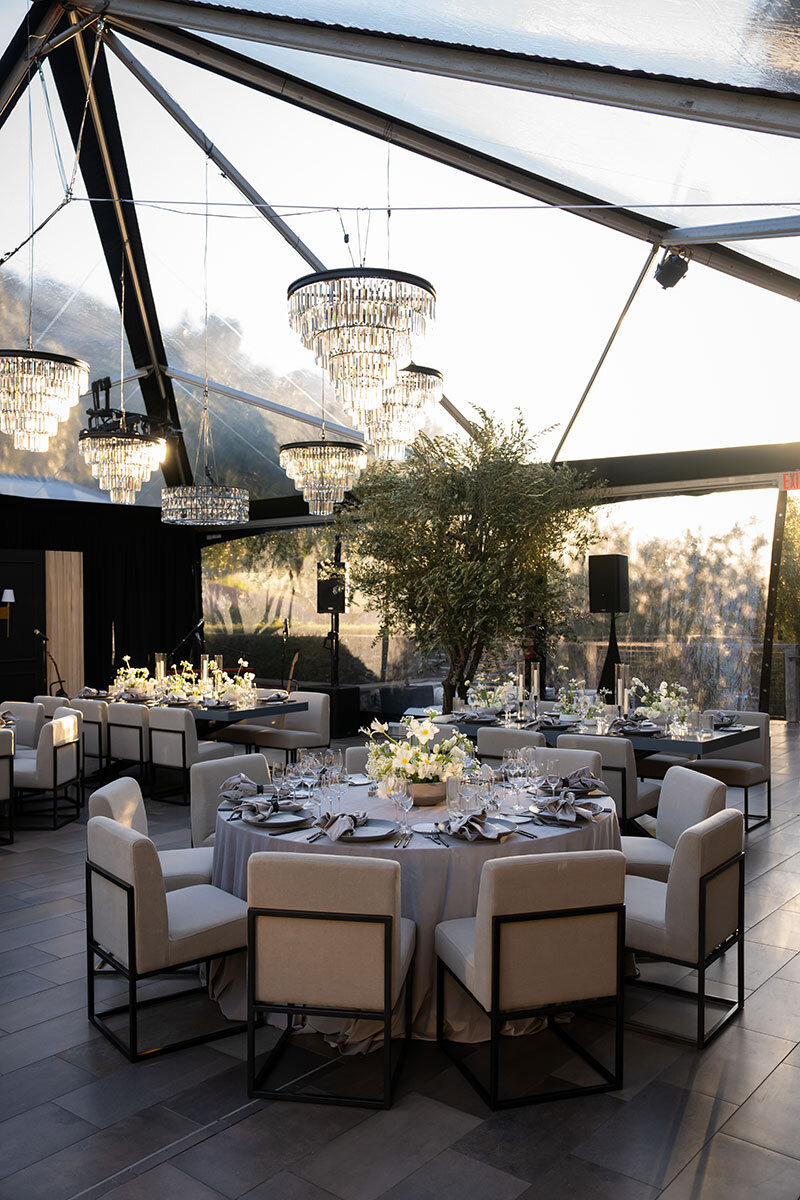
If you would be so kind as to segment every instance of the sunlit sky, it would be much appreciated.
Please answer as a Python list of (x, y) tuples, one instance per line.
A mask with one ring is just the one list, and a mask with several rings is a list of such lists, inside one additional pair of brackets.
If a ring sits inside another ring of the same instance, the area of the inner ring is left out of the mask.
[[(648, 246), (574, 216), (530, 205), (526, 198), (394, 147), (387, 154), (392, 215), (389, 265), (430, 278), (437, 290), (437, 321), (427, 340), (414, 346), (414, 359), (442, 369), (447, 394), (464, 412), (480, 406), (507, 418), (519, 407), (548, 455), (567, 421), (647, 254)], [(800, 439), (796, 348), (798, 309), (794, 303), (695, 264), (674, 291), (648, 279), (565, 447), (566, 458)], [(682, 224), (717, 220), (721, 212), (680, 206), (786, 201), (800, 198), (800, 147), (796, 142), (442, 80), (432, 81), (407, 73), (318, 59), (317, 77), (352, 82), (352, 95), (421, 123), (429, 105), (431, 126), (456, 137), (458, 129), (473, 128), (475, 144), (524, 163), (545, 162), (559, 177), (629, 205), (661, 204)], [(329, 267), (348, 265), (342, 221), (357, 259), (360, 234), (368, 265), (386, 266), (387, 146), (378, 141), (130, 43), (132, 50)], [(204, 155), (112, 56), (110, 66), (158, 311), (164, 328), (202, 324)], [(209, 307), (242, 328), (242, 353), (282, 374), (314, 364), (286, 321), (286, 285), (309, 268), (212, 166), (210, 173)], [(112, 304), (110, 282), (81, 181), (77, 197), (36, 239), (37, 280), (50, 276)], [(0, 191), (0, 254), (27, 234), (27, 104), (22, 102), (0, 133), (0, 153), (6, 166)], [(37, 221), (53, 208), (63, 193), (38, 80), (32, 91)], [(236, 47), (301, 75), (312, 70), (303, 56), (240, 45)], [(58, 143), (69, 174), (74, 160), (52, 77), (46, 72)], [(0, 0), (0, 40), (4, 45), (26, 10), (25, 0)], [(800, 256), (794, 240), (754, 247), (762, 255)], [(338, 207), (341, 212), (295, 213), (295, 209)], [(24, 274), (24, 252), (9, 265)]]

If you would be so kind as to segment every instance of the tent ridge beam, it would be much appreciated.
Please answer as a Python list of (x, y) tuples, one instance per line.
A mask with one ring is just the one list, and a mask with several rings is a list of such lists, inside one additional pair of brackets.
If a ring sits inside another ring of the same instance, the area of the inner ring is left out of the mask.
[(794, 216), (762, 219), (674, 229), (665, 234), (661, 241), (662, 246), (685, 246), (727, 241), (776, 238), (800, 235), (800, 215)]
[(800, 137), (800, 109), (797, 98), (763, 90), (718, 85), (614, 68), (556, 60), (518, 53), (451, 44), (362, 29), (356, 29), (202, 3), (168, 0), (79, 0), (81, 11), (106, 9), (110, 16), (124, 16), (307, 52), (581, 101), (793, 137)]
[(314, 271), (320, 272), (326, 269), (324, 264), (305, 244), (298, 235), (272, 208), (249, 182), (215, 145), (166, 90), (144, 66), (119, 40), (113, 33), (106, 31), (105, 40), (110, 49), (164, 109), (229, 179), (237, 189), (281, 235)]
[[(672, 229), (667, 223), (623, 208), (603, 207), (602, 200), (456, 142), (267, 65), (196, 35), (121, 18), (112, 12), (111, 22), (115, 30), (195, 66), (199, 65), (223, 77), (375, 137), (541, 202), (557, 204), (583, 218), (615, 231), (659, 246)], [(703, 245), (693, 252), (694, 261), (792, 300), (800, 300), (800, 279), (723, 245)], [(584, 204), (600, 204), (600, 208), (572, 208)]]

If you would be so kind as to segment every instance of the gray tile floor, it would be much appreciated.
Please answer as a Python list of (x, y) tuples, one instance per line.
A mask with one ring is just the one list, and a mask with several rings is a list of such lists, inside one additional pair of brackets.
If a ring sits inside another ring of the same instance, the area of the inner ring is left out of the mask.
[[(405, 1065), (395, 1106), (390, 1112), (247, 1101), (241, 1036), (131, 1066), (88, 1024), (85, 1016), (83, 870), (86, 837), (82, 822), (54, 832), (21, 833), (15, 846), (0, 849), (0, 1200), (60, 1200), (107, 1195), (119, 1200), (213, 1200), (224, 1197), (258, 1200), (488, 1200), (588, 1198), (595, 1200), (718, 1200), (797, 1200), (800, 1195), (800, 730), (777, 723), (773, 727), (774, 821), (749, 837), (747, 847), (747, 1000), (743, 1017), (703, 1054), (638, 1032), (627, 1034), (625, 1087), (621, 1092), (491, 1114), (433, 1045), (414, 1043)], [(366, 1070), (363, 1061), (331, 1064), (331, 1052), (320, 1040), (308, 1038), (290, 1052), (282, 1078)], [(188, 845), (188, 810), (161, 803), (148, 803), (151, 833), (161, 848)], [(583, 1069), (540, 1035), (532, 1048), (539, 1077), (580, 1081)], [(722, 990), (735, 980), (734, 964), (722, 961), (712, 972)], [(597, 1024), (591, 1034), (599, 1050), (609, 1041), (608, 1028)], [(189, 1019), (188, 1004), (173, 1007), (170, 1018)]]

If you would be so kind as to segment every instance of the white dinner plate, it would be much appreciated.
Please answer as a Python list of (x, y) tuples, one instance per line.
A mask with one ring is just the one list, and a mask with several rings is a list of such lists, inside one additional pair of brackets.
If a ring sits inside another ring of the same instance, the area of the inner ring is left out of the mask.
[(365, 786), (370, 784), (374, 781), (370, 777), (362, 773), (354, 773), (349, 776), (348, 782), (350, 786)]
[(339, 840), (343, 842), (362, 841), (369, 842), (387, 839), (398, 832), (399, 827), (395, 821), (373, 818), (369, 818), (365, 824), (357, 827), (350, 833), (343, 834)]
[(289, 813), (279, 812), (266, 817), (260, 814), (243, 814), (242, 821), (252, 824), (270, 831), (282, 832), (294, 828), (302, 828), (311, 818), (311, 812)]

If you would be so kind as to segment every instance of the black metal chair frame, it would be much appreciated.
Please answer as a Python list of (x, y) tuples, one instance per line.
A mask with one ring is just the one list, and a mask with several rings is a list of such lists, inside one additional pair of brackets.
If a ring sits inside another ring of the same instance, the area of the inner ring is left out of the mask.
[[(146, 972), (140, 972), (121, 961), (98, 943), (94, 937), (92, 875), (97, 874), (123, 891), (126, 895), (128, 960), (136, 964), (136, 937), (135, 890), (133, 886), (87, 859), (86, 866), (87, 953), (87, 1011), (89, 1020), (131, 1063), (245, 1032), (246, 1023), (240, 1022), (210, 1033), (197, 1035), (143, 1051), (139, 1049), (138, 1014), (140, 1009), (208, 992), (204, 985), (170, 994), (141, 1000), (137, 996), (137, 986), (141, 981), (172, 976), (189, 967), (205, 965), (208, 971), (213, 960), (244, 952), (245, 946), (236, 947), (207, 958), (195, 959)], [(128, 1002), (97, 1013), (94, 982), (99, 978), (107, 978), (110, 972), (95, 965), (98, 960), (126, 979), (128, 984)], [(128, 1044), (107, 1025), (105, 1019), (125, 1012), (128, 1017)]]
[[(625, 912), (624, 904), (618, 904), (492, 916), (491, 987), (489, 1062), (489, 1089), (454, 1051), (444, 1036), (445, 1012), (445, 976), (449, 975), (469, 998), (485, 1012), (483, 1006), (466, 986), (437, 955), (436, 1038), (438, 1044), (492, 1111), (616, 1090), (623, 1085), (624, 1011), (624, 956)], [(505, 925), (616, 913), (617, 921), (617, 987), (615, 995), (521, 1009), (505, 1010), (500, 1008), (500, 991), (502, 930)], [(550, 1029), (601, 1076), (603, 1083), (554, 1091), (537, 1092), (505, 1099), (500, 1098), (500, 1067), (499, 1058), (502, 1025), (507, 1021), (544, 1016)], [(603, 1065), (571, 1036), (556, 1018), (564, 1013), (610, 1006), (615, 1005), (615, 1042), (613, 1071)]]
[(749, 796), (750, 786), (761, 786), (759, 785), (751, 785), (743, 787), (744, 797), (744, 805), (743, 809), (745, 825), (745, 832), (749, 833), (770, 822), (772, 814), (771, 776), (766, 779), (767, 797), (766, 814), (751, 814), (749, 810)]
[[(255, 1098), (266, 1098), (344, 1106), (389, 1109), (391, 1105), (396, 1078), (403, 1061), (406, 1047), (411, 1035), (414, 961), (410, 963), (403, 986), (405, 990), (405, 1031), (397, 1061), (392, 1066), (392, 949), (393, 917), (384, 915), (289, 910), (266, 908), (248, 908), (248, 1096)], [(256, 961), (256, 922), (261, 918), (273, 918), (375, 924), (384, 926), (383, 968), (384, 972), (384, 1004), (381, 1010), (369, 1010), (263, 1002), (255, 999)], [(269, 1089), (265, 1083), (291, 1038), (294, 1017), (319, 1016), (380, 1021), (383, 1026), (382, 1069), (383, 1078), (381, 1094), (376, 1097), (357, 1097)], [(269, 1053), (260, 1071), (256, 1072), (255, 1033), (269, 1014), (285, 1014), (286, 1027)]]
[[(695, 1038), (685, 1037), (633, 1019), (626, 1021), (628, 1027), (642, 1030), (667, 1039), (689, 1044), (701, 1049), (710, 1044), (743, 1009), (745, 1000), (744, 991), (744, 853), (740, 853), (700, 877), (698, 904), (698, 961), (691, 961), (634, 951), (641, 961), (669, 962), (697, 970), (698, 986), (696, 992), (685, 988), (639, 978), (625, 980), (631, 986), (641, 986), (658, 992), (697, 1000), (697, 1024)], [(738, 868), (738, 928), (706, 956), (701, 952), (706, 943), (707, 894), (710, 882), (732, 868)], [(706, 993), (706, 970), (735, 945), (737, 946), (737, 1000), (732, 1000)], [(705, 1028), (706, 1004), (717, 1005), (727, 1010), (707, 1033)]]
[(7, 809), (7, 833), (0, 833), (0, 845), (9, 845), (14, 843), (14, 817), (15, 801), (14, 778), (14, 757), (12, 753), (5, 755), (0, 755), (0, 764), (7, 763), (7, 787), (8, 799), (4, 801), (0, 800), (0, 806), (5, 802)]
[[(14, 786), (14, 802), (29, 800), (46, 800), (48, 796), (52, 795), (52, 829), (56, 830), (79, 818), (82, 798), (81, 742), (79, 738), (53, 747), (53, 789), (27, 788)], [(76, 760), (77, 774), (59, 785), (58, 781), (58, 754), (65, 751), (70, 751), (76, 747)], [(16, 829), (30, 831), (40, 830), (47, 827), (40, 822), (30, 824), (16, 820)], [(75, 809), (74, 813), (59, 821), (59, 812), (63, 812), (65, 808), (59, 806), (59, 793), (63, 793), (63, 800)], [(69, 801), (68, 790), (74, 785), (76, 789), (76, 797), (74, 801)]]

